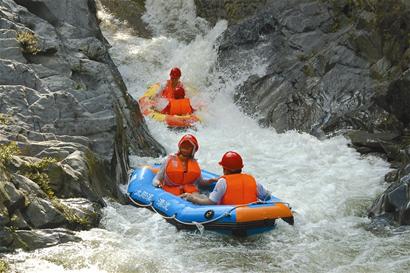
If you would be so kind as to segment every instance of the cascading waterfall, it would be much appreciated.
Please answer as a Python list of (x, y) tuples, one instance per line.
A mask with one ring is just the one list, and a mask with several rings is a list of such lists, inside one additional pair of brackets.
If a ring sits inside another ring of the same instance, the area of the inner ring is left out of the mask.
[[(271, 128), (260, 128), (255, 120), (243, 114), (233, 102), (232, 96), (235, 89), (251, 74), (263, 74), (265, 70), (264, 61), (254, 56), (253, 61), (240, 69), (240, 73), (217, 67), (217, 43), (227, 26), (226, 22), (220, 20), (212, 29), (206, 21), (196, 16), (193, 0), (148, 0), (146, 4), (146, 13), (143, 18), (152, 30), (155, 37), (148, 39), (132, 36), (126, 27), (105, 12), (101, 12), (104, 34), (112, 45), (111, 53), (132, 95), (136, 98), (140, 97), (149, 85), (156, 82), (166, 82), (170, 67), (177, 66), (181, 68), (184, 82), (194, 85), (200, 91), (192, 101), (204, 103), (206, 107), (200, 113), (205, 122), (196, 129), (187, 131), (196, 135), (200, 143), (200, 149), (197, 155), (200, 165), (207, 170), (220, 173), (220, 168), (217, 163), (225, 151), (234, 150), (242, 154), (245, 161), (245, 171), (252, 174), (278, 197), (290, 203), (296, 212), (294, 228), (280, 221), (277, 229), (270, 233), (243, 239), (232, 238), (209, 232), (177, 232), (174, 226), (168, 224), (158, 215), (144, 209), (139, 209), (110, 202), (104, 213), (101, 229), (79, 232), (82, 242), (64, 244), (28, 253), (23, 251), (9, 256), (18, 272), (261, 272), (407, 272), (410, 268), (410, 235), (406, 229), (373, 232), (367, 228), (366, 209), (379, 192), (383, 191), (383, 176), (388, 170), (388, 163), (372, 156), (364, 158), (347, 146), (348, 142), (343, 136), (320, 141), (312, 136), (294, 131), (278, 134)], [(170, 152), (174, 152), (179, 139), (185, 132), (171, 131), (163, 124), (147, 119), (151, 133)], [(148, 163), (159, 162), (163, 159), (133, 157), (132, 161), (135, 166)]]

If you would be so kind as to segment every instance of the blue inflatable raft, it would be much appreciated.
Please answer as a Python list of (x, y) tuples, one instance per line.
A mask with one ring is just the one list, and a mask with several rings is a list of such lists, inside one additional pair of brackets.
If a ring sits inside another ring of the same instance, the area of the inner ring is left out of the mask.
[[(212, 230), (223, 233), (238, 236), (247, 236), (269, 231), (275, 228), (275, 223), (276, 219), (280, 218), (293, 226), (294, 220), (290, 207), (273, 195), (269, 201), (259, 202), (243, 205), (197, 205), (164, 191), (160, 188), (156, 188), (152, 186), (152, 181), (159, 166), (148, 166), (135, 169), (131, 175), (127, 191), (130, 200), (133, 205), (140, 207), (146, 207), (158, 213), (168, 221), (179, 229), (196, 229), (202, 227), (207, 230)], [(218, 177), (218, 175), (202, 170), (202, 177), (206, 179)]]

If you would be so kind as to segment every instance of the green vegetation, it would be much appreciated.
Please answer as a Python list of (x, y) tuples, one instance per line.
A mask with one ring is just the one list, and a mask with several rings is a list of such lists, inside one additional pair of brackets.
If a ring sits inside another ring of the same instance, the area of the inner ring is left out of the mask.
[(298, 60), (302, 62), (305, 62), (313, 58), (317, 55), (317, 52), (313, 50), (314, 51), (312, 51), (308, 54), (301, 53), (297, 55)]
[(7, 262), (3, 260), (0, 259), (0, 273), (8, 273), (10, 268)]
[(50, 165), (56, 163), (57, 161), (56, 159), (48, 157), (43, 157), (40, 161), (32, 163), (26, 163), (24, 166), (25, 170), (26, 170), (23, 175), (25, 176), (39, 185), (43, 192), (45, 192), (50, 199), (51, 199), (55, 198), (55, 194), (53, 190), (51, 188), (49, 184), (50, 180), (48, 174), (44, 172)]
[(305, 76), (310, 77), (314, 77), (315, 75), (315, 71), (312, 65), (311, 64), (307, 64), (303, 66), (303, 74), (304, 72)]
[(20, 31), (22, 32), (18, 32), (16, 38), (18, 42), (19, 42), (23, 49), (23, 52), (27, 54), (36, 55), (40, 50), (38, 46), (38, 40), (34, 33), (27, 31)]
[(30, 168), (28, 169), (43, 171), (47, 168), (52, 164), (56, 163), (58, 161), (54, 158), (48, 157), (44, 157), (39, 161), (31, 163), (26, 164), (25, 167)]
[(79, 225), (82, 227), (90, 228), (89, 218), (85, 217), (78, 216), (74, 211), (60, 201), (59, 201), (50, 185), (50, 180), (49, 176), (46, 172), (47, 168), (52, 164), (54, 164), (58, 161), (56, 159), (48, 157), (44, 157), (39, 161), (31, 163), (24, 163), (24, 169), (25, 171), (23, 175), (30, 179), (39, 185), (43, 192), (45, 192), (51, 201), (54, 207), (59, 210), (63, 214), (70, 224), (76, 225), (75, 228)]
[(20, 153), (20, 149), (19, 148), (15, 142), (11, 142), (7, 144), (0, 145), (0, 164), (5, 164), (13, 157), (11, 156), (17, 155)]
[(309, 58), (310, 57), (302, 53), (298, 55), (297, 56), (298, 60), (302, 62), (306, 62)]
[(366, 13), (371, 15), (366, 23), (368, 25), (361, 25), (370, 31), (375, 31), (381, 36), (383, 53), (393, 62), (393, 65), (402, 61), (401, 58), (406, 49), (410, 48), (410, 24), (408, 23), (410, 19), (410, 9), (405, 6), (404, 1), (394, 0), (337, 0), (327, 0), (333, 5), (335, 12), (335, 22), (340, 21), (343, 16), (349, 18), (352, 23), (359, 23), (363, 24), (362, 15)]
[(228, 16), (231, 18), (236, 20), (240, 18), (238, 18), (239, 7), (237, 3), (227, 2), (226, 2), (224, 6), (225, 9)]
[(90, 223), (88, 217), (82, 217), (78, 215), (71, 209), (67, 206), (59, 201), (58, 199), (54, 198), (52, 201), (53, 206), (61, 212), (70, 223), (75, 225), (79, 225), (82, 227), (91, 228)]
[(34, 182), (39, 185), (43, 192), (47, 194), (47, 196), (51, 199), (55, 197), (54, 191), (51, 188), (49, 184), (49, 178), (48, 174), (44, 173), (36, 172), (27, 172), (23, 174), (23, 175), (28, 178)]
[(0, 113), (0, 125), (6, 125), (10, 124), (10, 120), (8, 116), (3, 114), (4, 113)]

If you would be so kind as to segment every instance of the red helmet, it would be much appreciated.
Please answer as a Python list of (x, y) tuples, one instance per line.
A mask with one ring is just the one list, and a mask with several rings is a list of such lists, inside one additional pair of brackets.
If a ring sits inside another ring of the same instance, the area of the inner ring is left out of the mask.
[(241, 157), (239, 154), (233, 151), (227, 151), (223, 156), (220, 162), (218, 163), (224, 168), (232, 171), (241, 169), (244, 167), (242, 158)]
[(174, 92), (174, 95), (175, 99), (181, 99), (185, 97), (185, 91), (183, 87), (177, 87)]
[(170, 74), (170, 78), (173, 79), (179, 79), (181, 76), (181, 70), (177, 67), (175, 67), (171, 69)]
[(199, 145), (197, 140), (194, 136), (190, 134), (185, 134), (180, 140), (178, 144), (178, 148), (180, 148), (181, 144), (185, 142), (188, 142), (192, 144), (194, 148), (192, 154), (193, 156), (199, 148)]

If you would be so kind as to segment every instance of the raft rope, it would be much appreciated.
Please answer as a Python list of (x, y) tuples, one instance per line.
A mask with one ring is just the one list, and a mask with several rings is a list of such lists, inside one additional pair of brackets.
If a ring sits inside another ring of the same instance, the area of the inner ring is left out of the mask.
[(148, 208), (151, 207), (151, 209), (162, 217), (167, 220), (174, 220), (179, 223), (181, 224), (188, 225), (194, 225), (198, 227), (199, 226), (208, 224), (216, 221), (224, 217), (228, 217), (231, 216), (232, 211), (236, 210), (237, 208), (255, 204), (269, 204), (278, 203), (287, 205), (289, 208), (289, 203), (279, 201), (279, 202), (258, 201), (247, 204), (238, 205), (226, 211), (226, 212), (215, 218), (210, 220), (199, 222), (194, 221), (192, 222), (185, 222), (180, 220), (176, 218), (177, 214), (175, 213), (174, 215), (170, 216), (163, 215), (163, 214), (156, 210), (154, 206), (153, 205), (153, 201), (148, 204), (143, 204), (139, 203), (133, 199), (131, 197), (128, 193), (127, 195), (131, 202), (137, 206), (142, 207)]

